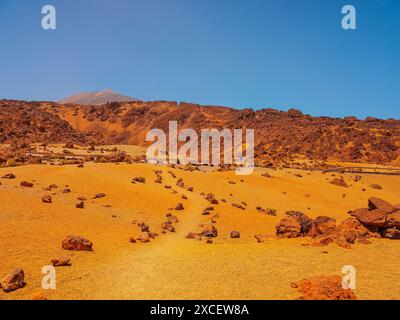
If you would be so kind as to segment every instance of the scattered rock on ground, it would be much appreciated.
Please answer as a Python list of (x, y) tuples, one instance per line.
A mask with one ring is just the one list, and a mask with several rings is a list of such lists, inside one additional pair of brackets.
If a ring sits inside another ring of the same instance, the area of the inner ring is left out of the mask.
[(61, 258), (52, 259), (51, 262), (54, 267), (66, 266), (70, 266), (71, 265), (70, 260), (70, 258), (66, 257), (59, 257)]
[(201, 234), (199, 235), (206, 237), (217, 237), (218, 233), (217, 229), (212, 225), (207, 225), (203, 230)]
[(4, 290), (2, 291), (9, 292), (14, 291), (24, 287), (26, 283), (25, 284), (24, 279), (25, 275), (23, 269), (19, 268), (16, 268), (9, 274), (2, 279), (0, 283), (0, 287)]
[(233, 231), (230, 233), (230, 237), (234, 239), (236, 238), (240, 238), (240, 233), (237, 231)]
[(20, 186), (25, 187), (29, 187), (29, 188), (33, 187), (33, 183), (26, 181), (22, 181), (20, 184)]
[(79, 251), (92, 251), (93, 249), (93, 243), (89, 240), (85, 238), (78, 236), (67, 236), (62, 242), (62, 247), (64, 250)]
[(42, 199), (41, 197), (43, 203), (52, 203), (52, 199), (50, 195), (44, 195), (43, 197), (42, 195)]

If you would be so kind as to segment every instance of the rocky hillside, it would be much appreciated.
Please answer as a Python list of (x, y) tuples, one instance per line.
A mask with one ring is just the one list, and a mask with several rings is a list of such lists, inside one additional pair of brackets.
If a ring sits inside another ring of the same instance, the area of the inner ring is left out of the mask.
[(314, 160), (332, 160), (377, 163), (400, 163), (400, 121), (369, 118), (362, 120), (352, 117), (343, 118), (315, 117), (303, 114), (296, 109), (285, 112), (269, 109), (255, 111), (251, 109), (238, 110), (230, 108), (163, 101), (146, 102), (138, 101), (120, 103), (116, 102), (93, 106), (74, 104), (67, 105), (45, 102), (0, 101), (0, 129), (2, 133), (0, 142), (4, 143), (16, 138), (25, 139), (31, 141), (64, 142), (71, 141), (83, 143), (131, 144), (146, 145), (145, 138), (147, 131), (153, 128), (160, 128), (168, 132), (168, 122), (172, 120), (178, 121), (178, 129), (192, 128), (198, 131), (204, 128), (250, 128), (255, 129), (256, 159), (265, 165), (279, 161), (289, 161), (295, 158), (303, 157)]
[(88, 136), (78, 132), (67, 122), (61, 119), (55, 114), (46, 109), (52, 108), (55, 104), (44, 102), (33, 102), (29, 103), (21, 101), (14, 101), (0, 100), (0, 144), (16, 144), (20, 145), (37, 142), (43, 143), (52, 142), (79, 143), (84, 143), (88, 142)]

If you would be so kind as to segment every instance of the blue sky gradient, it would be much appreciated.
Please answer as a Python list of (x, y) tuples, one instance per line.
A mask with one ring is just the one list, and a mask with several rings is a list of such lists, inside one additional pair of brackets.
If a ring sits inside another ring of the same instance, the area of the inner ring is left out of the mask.
[[(307, 114), (337, 116), (355, 115), (362, 118), (370, 115), (383, 118), (400, 118), (400, 1), (396, 0), (132, 0), (45, 0), (0, 0), (0, 98), (32, 100), (56, 100), (78, 92), (95, 91), (111, 88), (120, 93), (146, 100), (174, 100), (240, 108), (251, 107), (255, 109), (270, 107), (279, 109), (298, 108)], [(44, 31), (41, 27), (41, 7), (46, 4), (53, 4), (57, 10), (57, 31)], [(342, 30), (341, 25), (341, 7), (350, 3), (357, 8), (357, 30)]]

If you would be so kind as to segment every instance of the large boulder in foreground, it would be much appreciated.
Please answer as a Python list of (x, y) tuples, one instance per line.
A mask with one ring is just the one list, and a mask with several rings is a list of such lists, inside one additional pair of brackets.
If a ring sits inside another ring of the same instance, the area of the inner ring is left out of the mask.
[(302, 280), (298, 283), (293, 284), (292, 287), (295, 287), (301, 295), (298, 299), (301, 300), (357, 300), (357, 299), (354, 293), (351, 289), (344, 289), (342, 285), (342, 281), (341, 277), (337, 276), (321, 276), (308, 279)]
[(19, 268), (16, 268), (9, 274), (2, 279), (0, 283), (0, 287), (6, 292), (10, 292), (24, 287), (25, 286), (24, 277), (24, 273), (23, 269)]
[(62, 242), (62, 247), (64, 250), (79, 251), (93, 251), (93, 243), (89, 240), (85, 238), (78, 236), (67, 236)]

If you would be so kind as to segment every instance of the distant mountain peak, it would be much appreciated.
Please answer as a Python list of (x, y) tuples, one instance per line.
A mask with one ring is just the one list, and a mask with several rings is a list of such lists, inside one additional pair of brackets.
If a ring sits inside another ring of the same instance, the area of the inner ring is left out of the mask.
[(57, 101), (57, 103), (62, 104), (66, 104), (71, 103), (85, 105), (99, 105), (104, 104), (110, 102), (122, 102), (137, 101), (137, 99), (132, 97), (122, 95), (116, 92), (111, 89), (107, 89), (99, 92), (87, 92), (79, 93), (63, 99)]

